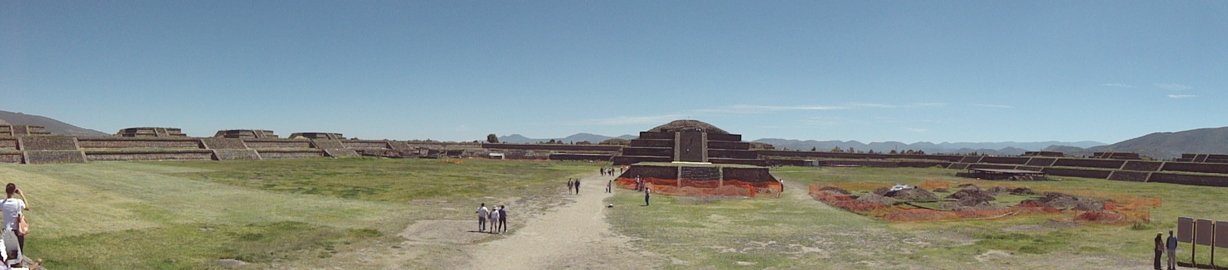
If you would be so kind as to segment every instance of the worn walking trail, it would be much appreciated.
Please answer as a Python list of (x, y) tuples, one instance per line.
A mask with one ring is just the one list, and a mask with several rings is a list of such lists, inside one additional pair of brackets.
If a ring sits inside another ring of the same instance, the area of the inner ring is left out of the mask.
[[(613, 193), (605, 193), (606, 182), (613, 176), (591, 175), (582, 179), (579, 195), (567, 195), (576, 197), (574, 202), (533, 218), (522, 228), (515, 228), (515, 232), (506, 238), (482, 244), (473, 250), (472, 256), (483, 259), (473, 260), (468, 269), (650, 269), (657, 260), (645, 259), (654, 255), (636, 250), (628, 244), (629, 238), (613, 233), (607, 220), (604, 199), (611, 197)], [(632, 192), (615, 188), (614, 192)]]

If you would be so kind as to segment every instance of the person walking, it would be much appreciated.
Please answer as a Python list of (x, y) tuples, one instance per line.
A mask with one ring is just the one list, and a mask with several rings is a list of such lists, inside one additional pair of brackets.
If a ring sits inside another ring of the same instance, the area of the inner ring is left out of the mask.
[(568, 183), (568, 193), (572, 193), (572, 192), (574, 189), (574, 180), (571, 178), (569, 178)]
[(1168, 254), (1167, 267), (1168, 270), (1176, 270), (1176, 253), (1178, 245), (1177, 238), (1173, 235), (1173, 231), (1170, 230), (1166, 245)]
[(613, 179), (609, 180), (608, 181), (607, 186), (605, 190), (608, 193), (612, 193), (612, 183)]
[(575, 194), (578, 194), (580, 189), (580, 179), (576, 179), (575, 184)]
[(499, 226), (501, 229), (500, 233), (505, 233), (507, 228), (506, 222), (507, 220), (507, 214), (506, 209), (504, 205), (500, 205), (498, 210), (499, 214)]
[[(3, 215), (4, 229), (13, 231), (18, 241), (19, 253), (24, 253), (25, 233), (20, 231), (19, 220), (24, 220), (23, 210), (29, 210), (29, 206), (23, 191), (17, 187), (13, 182), (6, 185), (6, 197), (0, 205)], [(21, 199), (13, 198), (14, 195), (18, 195)]]
[(477, 214), (478, 218), (479, 228), (479, 232), (485, 232), (487, 218), (489, 214), (489, 210), (486, 208), (484, 203), (481, 203), (481, 206), (474, 212)]
[(644, 194), (645, 206), (649, 206), (650, 204), (650, 189), (646, 188), (644, 188)]
[(1153, 257), (1154, 270), (1164, 270), (1161, 265), (1162, 255), (1164, 254), (1165, 246), (1162, 232), (1158, 232), (1154, 240), (1154, 259)]
[(499, 211), (496, 210), (498, 209), (492, 209), (489, 214), (488, 219), (490, 221), (492, 229), (488, 232), (493, 234), (498, 232), (500, 228), (498, 226), (498, 222), (497, 222), (500, 218)]

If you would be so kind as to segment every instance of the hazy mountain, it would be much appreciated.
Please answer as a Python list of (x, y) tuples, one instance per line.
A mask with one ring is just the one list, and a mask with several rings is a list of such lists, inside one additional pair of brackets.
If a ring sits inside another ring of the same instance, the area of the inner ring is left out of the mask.
[(26, 114), (18, 112), (10, 112), (0, 110), (0, 123), (7, 123), (13, 125), (27, 125), (44, 126), (48, 132), (57, 135), (95, 136), (107, 136), (111, 134), (91, 129), (82, 128), (50, 118), (38, 115)]
[(1069, 142), (1050, 141), (1040, 142), (987, 142), (983, 143), (957, 142), (952, 143), (946, 142), (939, 143), (919, 142), (910, 144), (893, 141), (864, 143), (857, 141), (842, 141), (834, 140), (826, 141), (765, 138), (754, 141), (772, 144), (779, 149), (784, 148), (798, 150), (807, 150), (814, 149), (820, 151), (828, 151), (837, 147), (846, 150), (850, 147), (857, 151), (863, 151), (888, 152), (894, 150), (900, 151), (909, 150), (919, 150), (928, 153), (965, 153), (974, 152), (995, 155), (1018, 155), (1028, 151), (1034, 151), (1041, 150), (1054, 145), (1072, 145), (1088, 147), (1104, 145), (1104, 143), (1091, 141)]
[[(595, 144), (608, 139), (616, 137), (611, 137), (597, 134), (585, 133), (578, 133), (562, 138), (529, 138), (519, 134), (515, 134), (504, 136), (499, 136), (499, 141), (505, 143), (531, 143), (546, 142), (552, 140), (561, 141), (565, 143), (569, 143), (585, 141)], [(616, 138), (629, 139), (634, 139), (638, 136), (630, 135), (621, 135)]]
[(1086, 153), (1111, 151), (1116, 152), (1133, 152), (1159, 159), (1170, 159), (1178, 157), (1183, 153), (1203, 153), (1228, 154), (1228, 127), (1221, 127), (1217, 128), (1205, 128), (1174, 132), (1157, 132), (1109, 145), (1086, 148)]

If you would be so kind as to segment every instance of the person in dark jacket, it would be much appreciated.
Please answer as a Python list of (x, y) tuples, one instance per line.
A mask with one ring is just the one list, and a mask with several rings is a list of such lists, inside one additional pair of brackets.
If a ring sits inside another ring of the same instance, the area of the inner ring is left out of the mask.
[(575, 186), (575, 194), (577, 194), (579, 193), (580, 185), (580, 180), (578, 179), (576, 179), (574, 184)]
[(1162, 258), (1163, 253), (1164, 255), (1165, 246), (1162, 232), (1158, 232), (1154, 240), (1154, 257), (1153, 262), (1155, 270), (1164, 270), (1161, 264)]
[(1169, 236), (1167, 239), (1167, 251), (1168, 255), (1167, 270), (1176, 270), (1176, 253), (1178, 244), (1177, 239), (1173, 234), (1172, 230), (1169, 231)]
[[(499, 216), (498, 224), (501, 229), (500, 233), (505, 233), (507, 228), (506, 222), (507, 220), (507, 213), (504, 205), (500, 205), (498, 210)], [(1157, 264), (1158, 266), (1158, 262), (1157, 260)]]

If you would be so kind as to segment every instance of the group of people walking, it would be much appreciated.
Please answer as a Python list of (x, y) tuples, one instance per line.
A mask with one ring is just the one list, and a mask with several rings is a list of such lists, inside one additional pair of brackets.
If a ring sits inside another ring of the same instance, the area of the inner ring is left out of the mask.
[[(615, 176), (615, 168), (609, 168), (603, 167), (599, 170), (602, 176)], [(622, 173), (622, 169), (620, 166), (618, 169), (618, 173), (620, 174)]]
[(568, 184), (569, 192), (570, 193), (578, 194), (580, 186), (580, 179), (576, 178), (569, 178)]
[(507, 211), (504, 205), (499, 205), (497, 208), (489, 209), (485, 206), (485, 203), (481, 203), (481, 205), (475, 212), (478, 216), (479, 232), (487, 232), (487, 223), (490, 222), (490, 228), (489, 233), (505, 233), (507, 228), (506, 222), (507, 218)]

